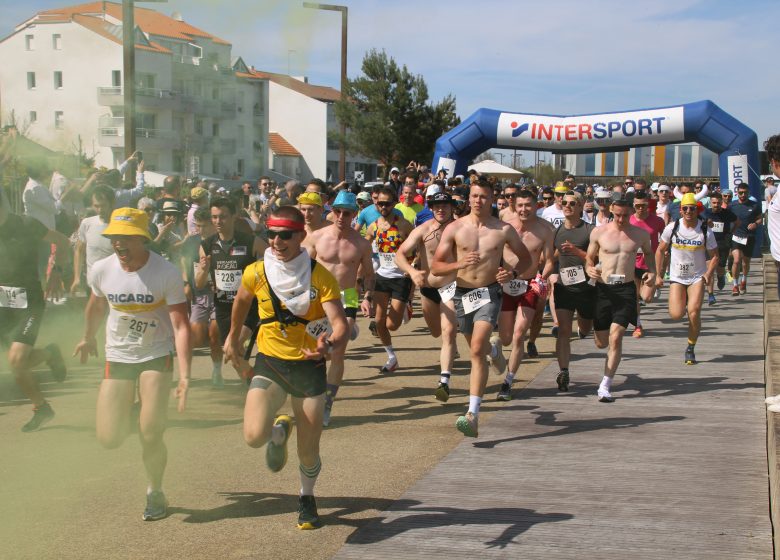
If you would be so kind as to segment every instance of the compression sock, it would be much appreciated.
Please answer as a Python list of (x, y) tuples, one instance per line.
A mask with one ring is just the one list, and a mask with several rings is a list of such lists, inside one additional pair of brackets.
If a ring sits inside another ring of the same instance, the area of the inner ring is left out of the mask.
[(479, 410), (481, 403), (482, 398), (478, 396), (470, 395), (469, 398), (469, 406), (468, 411), (476, 416), (479, 414)]
[(504, 382), (510, 385), (512, 385), (516, 372), (510, 372), (507, 370)]
[(311, 467), (306, 467), (301, 463), (299, 466), (301, 484), (300, 495), (306, 495), (313, 496), (313, 492), (316, 481), (321, 469), (321, 459), (318, 457), (315, 465)]
[(739, 280), (738, 276), (734, 276), (736, 277), (733, 277), (733, 286), (738, 286)]
[(739, 276), (740, 282), (744, 282), (746, 281), (746, 277), (745, 274), (740, 274), (740, 278)]
[(444, 384), (449, 385), (451, 374), (450, 372), (442, 371), (440, 375), (440, 383)]

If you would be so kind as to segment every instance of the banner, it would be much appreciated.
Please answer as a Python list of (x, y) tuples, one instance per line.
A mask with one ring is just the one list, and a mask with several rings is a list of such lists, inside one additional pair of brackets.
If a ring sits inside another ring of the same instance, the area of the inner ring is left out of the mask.
[(733, 191), (741, 184), (748, 181), (749, 168), (747, 154), (743, 155), (733, 155), (727, 157), (728, 177), (728, 187)]

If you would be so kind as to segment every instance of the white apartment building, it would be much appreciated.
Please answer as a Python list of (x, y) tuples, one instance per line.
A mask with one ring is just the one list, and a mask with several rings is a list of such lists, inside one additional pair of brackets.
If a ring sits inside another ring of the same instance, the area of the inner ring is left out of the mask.
[(575, 176), (639, 176), (648, 175), (676, 177), (718, 176), (718, 155), (695, 142), (669, 145), (637, 147), (621, 152), (608, 152), (585, 154), (568, 154), (561, 156), (560, 165)]

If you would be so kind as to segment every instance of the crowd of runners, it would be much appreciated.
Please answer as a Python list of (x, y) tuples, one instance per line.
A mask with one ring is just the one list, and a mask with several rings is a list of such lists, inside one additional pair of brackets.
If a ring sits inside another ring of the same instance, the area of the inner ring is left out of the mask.
[[(300, 475), (299, 528), (320, 527), (313, 490), (322, 465), (319, 448), (322, 431), (338, 413), (337, 399), (342, 380), (350, 375), (349, 347), (363, 322), (388, 355), (380, 374), (391, 375), (405, 364), (391, 337), (419, 310), (432, 337), (441, 340), (437, 378), (431, 381), (431, 399), (448, 402), (459, 333), (466, 339), (470, 364), (467, 411), (456, 419), (456, 428), (467, 437), (478, 437), (479, 415), (491, 368), (503, 378), (496, 400), (511, 401), (513, 383), (526, 357), (538, 357), (536, 342), (547, 316), (554, 336), (558, 391), (569, 392), (576, 356), (572, 356), (570, 338), (593, 336), (596, 347), (606, 349), (603, 375), (593, 401), (613, 403), (611, 385), (621, 361), (623, 336), (643, 337), (640, 311), (667, 286), (669, 317), (688, 320), (687, 344), (680, 346), (681, 363), (695, 364), (703, 301), (715, 306), (719, 290), (737, 297), (746, 293), (751, 256), (764, 219), (761, 202), (753, 199), (745, 183), (733, 191), (700, 183), (671, 186), (630, 179), (610, 185), (583, 185), (570, 175), (553, 186), (507, 184), (475, 174), (448, 178), (444, 170), (435, 175), (416, 162), (390, 171), (387, 181), (367, 189), (343, 183), (334, 186), (315, 179), (304, 185), (292, 180), (279, 186), (266, 176), (231, 192), (207, 182), (168, 177), (160, 188), (146, 186), (143, 159), (136, 153), (116, 170), (98, 170), (81, 184), (30, 165), (21, 213), (13, 213), (6, 195), (0, 198), (0, 337), (8, 348), (8, 362), (19, 386), (33, 404), (33, 417), (21, 429), (34, 432), (54, 417), (54, 410), (42, 394), (31, 370), (44, 361), (59, 382), (68, 374), (59, 346), (35, 347), (47, 302), (87, 293), (82, 337), (72, 352), (83, 361), (104, 354), (96, 420), (98, 442), (116, 448), (137, 422), (148, 481), (145, 521), (167, 516), (167, 501), (161, 487), (167, 459), (164, 435), (174, 369), (179, 412), (187, 405), (193, 348), (210, 348), (212, 387), (223, 387), (223, 364), (229, 364), (246, 384), (243, 431), (248, 446), (265, 449), (267, 465), (274, 472), (286, 466), (288, 441), (295, 426)], [(294, 417), (278, 415), (289, 395)], [(97, 334), (105, 324), (105, 349), (99, 353)], [(766, 182), (766, 198), (770, 205), (775, 192), (772, 179)]]

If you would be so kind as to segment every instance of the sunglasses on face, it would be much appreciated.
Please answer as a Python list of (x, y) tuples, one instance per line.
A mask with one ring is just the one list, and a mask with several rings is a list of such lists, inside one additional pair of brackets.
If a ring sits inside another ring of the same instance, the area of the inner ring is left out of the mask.
[(389, 207), (393, 206), (393, 203), (389, 201), (379, 201), (375, 203), (379, 207)]
[(286, 230), (280, 231), (268, 230), (267, 234), (269, 241), (277, 237), (285, 241), (290, 240), (295, 232), (294, 231)]
[(634, 207), (636, 209), (643, 209), (648, 207), (648, 205), (646, 204), (635, 204)]
[(693, 212), (697, 210), (697, 207), (695, 206), (684, 206), (686, 207), (681, 207), (681, 211), (685, 213), (689, 212)]
[(562, 204), (562, 206), (573, 207), (577, 205), (577, 202), (575, 201), (563, 201)]
[(544, 202), (545, 201), (549, 201), (553, 200), (553, 197), (550, 197), (547, 196), (543, 197)]
[(742, 196), (749, 194), (748, 193), (747, 191), (738, 191), (737, 195)]

